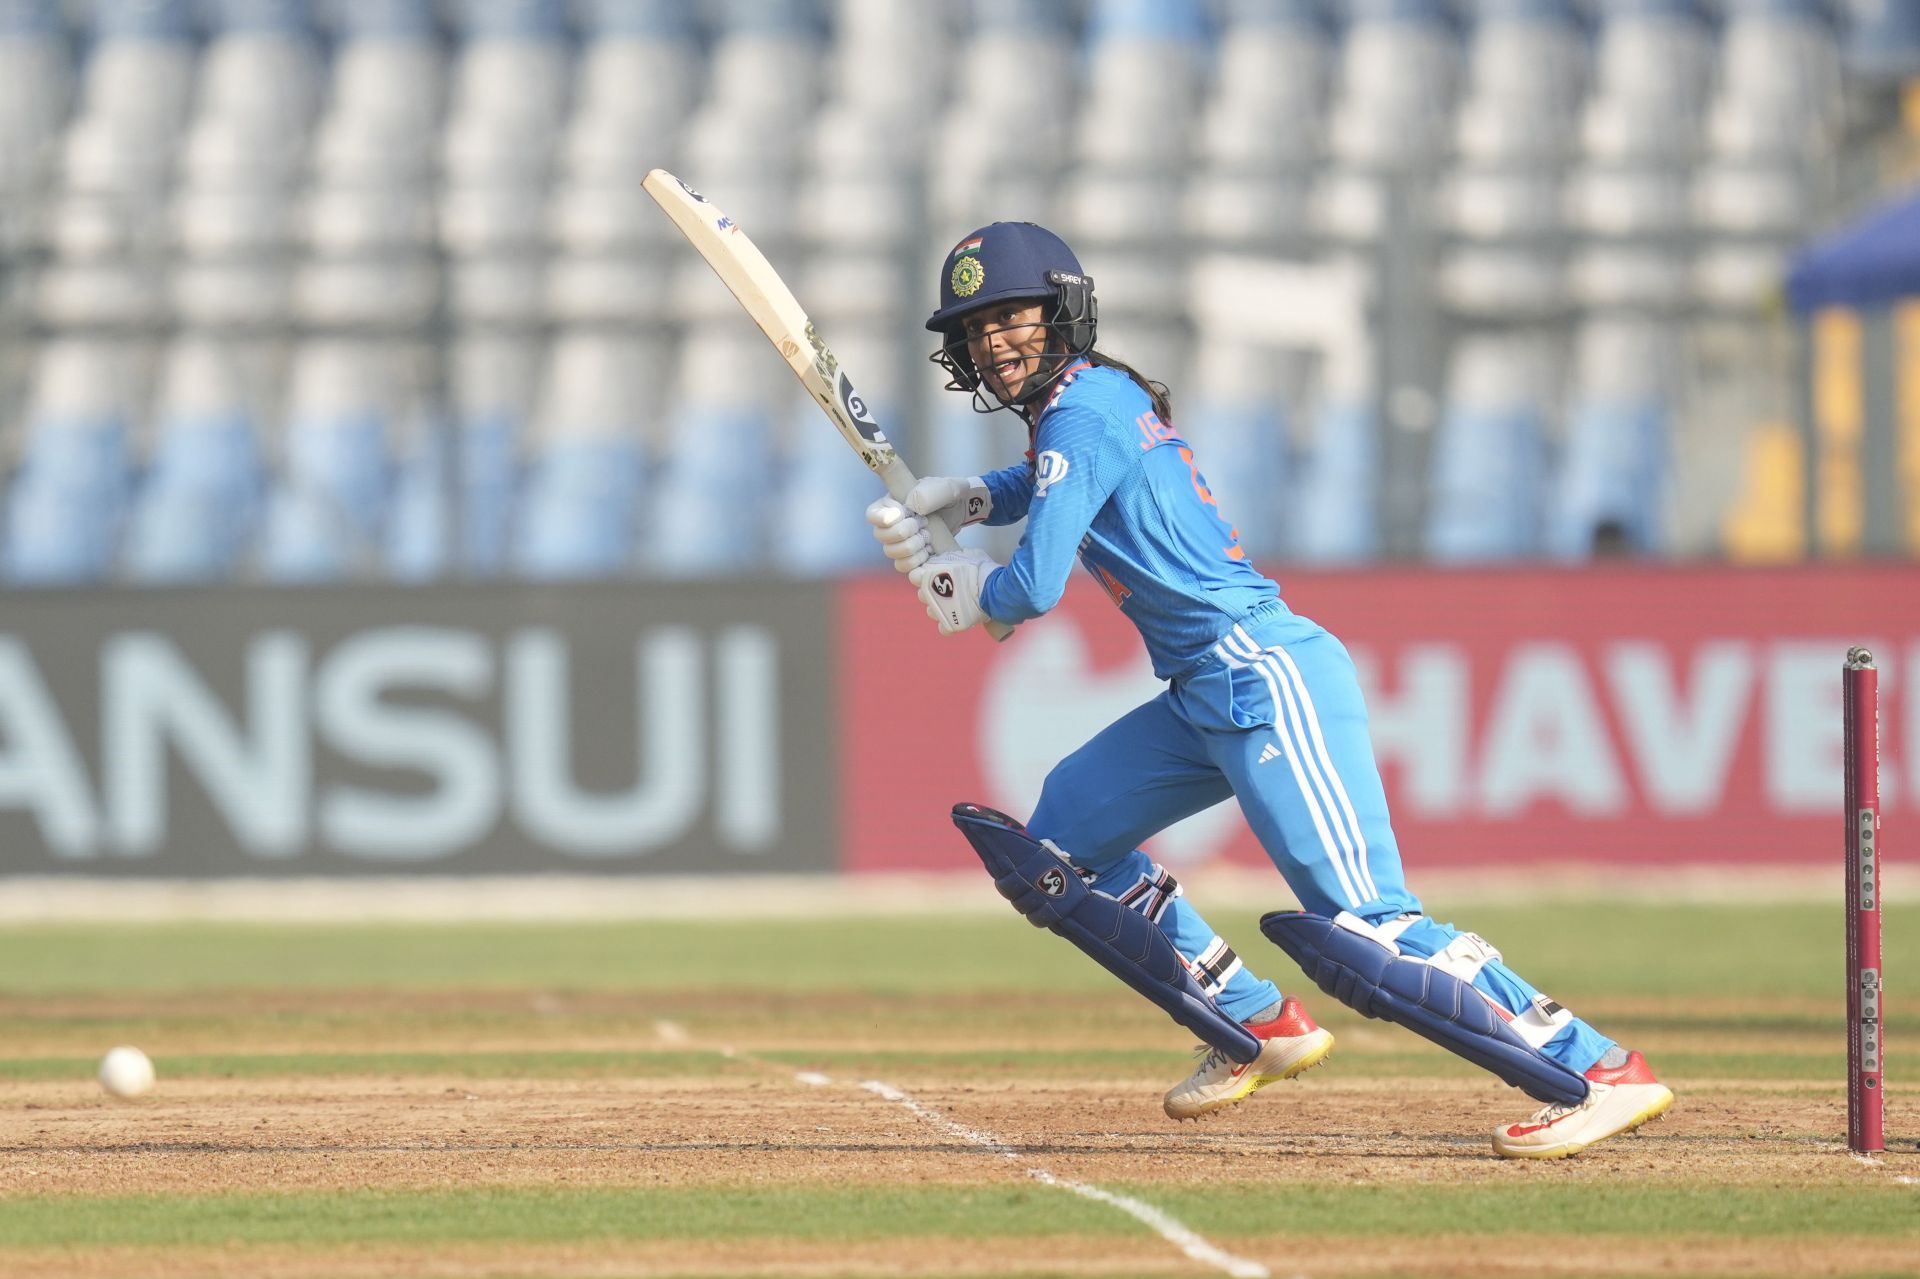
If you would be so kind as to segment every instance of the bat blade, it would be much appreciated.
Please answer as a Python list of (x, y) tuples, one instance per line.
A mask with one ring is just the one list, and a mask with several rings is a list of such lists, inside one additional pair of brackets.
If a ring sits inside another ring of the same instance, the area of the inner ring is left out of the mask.
[[(850, 378), (775, 268), (735, 221), (688, 184), (664, 169), (653, 169), (642, 182), (645, 189), (717, 275), (779, 353), (805, 389), (865, 465), (881, 479), (892, 497), (903, 501), (916, 480), (854, 387)], [(951, 529), (942, 519), (927, 521), (934, 550), (944, 553), (958, 549)], [(1002, 640), (1012, 629), (991, 620), (986, 629)]]

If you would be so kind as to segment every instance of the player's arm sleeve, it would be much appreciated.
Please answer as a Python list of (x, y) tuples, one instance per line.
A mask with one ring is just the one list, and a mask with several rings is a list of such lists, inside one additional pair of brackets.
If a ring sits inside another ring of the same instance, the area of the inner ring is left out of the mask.
[(981, 603), (988, 615), (1001, 622), (1016, 623), (1044, 614), (1058, 604), (1075, 564), (1081, 540), (1118, 482), (1126, 459), (1112, 442), (1119, 438), (1106, 415), (1097, 409), (1066, 406), (1048, 416), (1036, 444), (1038, 473), (1051, 476), (1046, 492), (1034, 495), (1028, 505), (1026, 530), (1009, 564), (989, 575), (982, 589)]
[(1026, 462), (990, 472), (981, 477), (988, 487), (991, 498), (991, 507), (985, 523), (990, 526), (1008, 525), (1024, 518), (1028, 513), (1035, 482), (1032, 465)]

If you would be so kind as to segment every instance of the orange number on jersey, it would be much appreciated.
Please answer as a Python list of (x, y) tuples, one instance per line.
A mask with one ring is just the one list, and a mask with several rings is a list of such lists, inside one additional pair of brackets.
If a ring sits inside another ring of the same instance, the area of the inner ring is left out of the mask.
[[(1214, 496), (1198, 471), (1192, 452), (1189, 448), (1183, 447), (1179, 451), (1179, 456), (1188, 466), (1193, 487), (1202, 503), (1212, 508), (1216, 517), (1223, 523), (1227, 522)], [(1229, 525), (1229, 543), (1222, 549), (1227, 558), (1234, 560), (1245, 560), (1245, 551), (1239, 546), (1237, 528)]]
[(1131, 596), (1132, 592), (1109, 571), (1103, 567), (1096, 566), (1094, 570), (1103, 587), (1116, 606), (1124, 608), (1126, 602)]

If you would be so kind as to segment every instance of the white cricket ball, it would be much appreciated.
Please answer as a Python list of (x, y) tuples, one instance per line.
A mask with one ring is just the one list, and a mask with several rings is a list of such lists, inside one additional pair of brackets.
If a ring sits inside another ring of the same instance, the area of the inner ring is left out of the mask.
[(137, 1047), (122, 1045), (113, 1048), (104, 1055), (98, 1070), (99, 1081), (108, 1093), (121, 1098), (133, 1098), (147, 1093), (154, 1085), (156, 1076), (152, 1063), (145, 1053)]

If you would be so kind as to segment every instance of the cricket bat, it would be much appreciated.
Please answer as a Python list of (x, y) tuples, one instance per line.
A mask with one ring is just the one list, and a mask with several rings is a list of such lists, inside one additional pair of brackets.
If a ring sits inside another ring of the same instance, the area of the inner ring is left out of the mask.
[[(894, 448), (790, 289), (737, 223), (682, 180), (662, 169), (653, 169), (643, 181), (644, 188), (714, 271), (775, 347), (806, 390), (866, 466), (879, 477), (892, 497), (903, 501), (917, 479)], [(952, 531), (942, 518), (927, 520), (932, 547), (941, 554), (958, 549)], [(1012, 628), (989, 619), (984, 626), (995, 639), (1004, 639)]]

